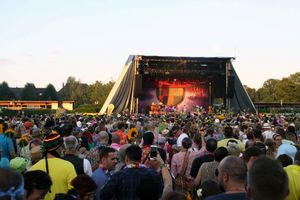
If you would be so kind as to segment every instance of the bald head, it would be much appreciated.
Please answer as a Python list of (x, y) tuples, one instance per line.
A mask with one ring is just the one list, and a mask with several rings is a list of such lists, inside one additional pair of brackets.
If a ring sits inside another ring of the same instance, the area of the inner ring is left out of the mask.
[(225, 172), (229, 175), (230, 179), (236, 182), (243, 183), (245, 183), (247, 174), (247, 171), (246, 166), (243, 160), (235, 156), (227, 156), (221, 161), (219, 166), (218, 168), (220, 173)]

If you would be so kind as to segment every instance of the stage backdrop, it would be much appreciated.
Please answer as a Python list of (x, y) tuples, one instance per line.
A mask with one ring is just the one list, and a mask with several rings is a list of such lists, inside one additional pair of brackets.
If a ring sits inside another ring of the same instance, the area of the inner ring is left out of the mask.
[(208, 107), (208, 83), (199, 80), (191, 81), (175, 79), (169, 80), (158, 80), (144, 79), (143, 83), (143, 87), (142, 94), (139, 98), (139, 112), (146, 113), (150, 111), (150, 107), (152, 103), (156, 104), (161, 103), (168, 106), (176, 106), (177, 111), (183, 111), (185, 106), (186, 111), (190, 111), (196, 106), (202, 106), (206, 108)]

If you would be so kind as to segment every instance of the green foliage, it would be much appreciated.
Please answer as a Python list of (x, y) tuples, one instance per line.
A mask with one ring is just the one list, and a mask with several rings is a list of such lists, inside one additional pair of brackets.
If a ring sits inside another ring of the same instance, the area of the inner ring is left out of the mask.
[(54, 101), (58, 100), (58, 96), (55, 88), (52, 84), (48, 84), (48, 85), (45, 90), (43, 94), (42, 95), (41, 100), (50, 101)]
[(256, 89), (255, 88), (251, 88), (245, 85), (244, 87), (252, 101), (255, 102), (257, 100)]
[(73, 100), (74, 102), (74, 107), (76, 107), (83, 104), (89, 103), (89, 100), (87, 95), (88, 87), (90, 87), (86, 84), (82, 84), (79, 80), (77, 82), (76, 79), (73, 77), (68, 77), (66, 85), (62, 89), (59, 94), (59, 99), (64, 100)]
[(14, 94), (10, 89), (7, 83), (8, 82), (3, 81), (0, 85), (0, 100), (10, 100), (15, 99), (15, 95)]
[(286, 78), (282, 78), (281, 80), (275, 79), (268, 79), (268, 80), (264, 82), (263, 87), (259, 88), (255, 93), (255, 89), (244, 86), (247, 91), (249, 95), (254, 102), (282, 102), (280, 101), (287, 102), (300, 102), (300, 72), (296, 72), (298, 73), (292, 74)]
[(26, 83), (26, 84), (23, 90), (22, 91), (21, 96), (21, 100), (27, 100), (34, 101), (39, 100), (39, 97), (37, 93), (35, 85), (32, 83)]
[(100, 109), (99, 105), (95, 104), (85, 104), (78, 106), (75, 110), (75, 112), (82, 113), (97, 113), (101, 110)]
[(114, 82), (112, 81), (108, 81), (110, 82), (104, 84), (104, 83), (97, 81), (95, 83), (89, 86), (88, 91), (88, 97), (91, 103), (98, 104), (99, 107), (102, 107), (106, 99), (114, 84)]

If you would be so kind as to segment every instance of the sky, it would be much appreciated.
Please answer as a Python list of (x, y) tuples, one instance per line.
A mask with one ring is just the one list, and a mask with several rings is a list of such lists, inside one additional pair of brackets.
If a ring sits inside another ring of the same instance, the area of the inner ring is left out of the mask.
[(187, 56), (204, 57), (235, 57), (233, 64), (243, 84), (257, 89), (262, 87), (264, 81), (271, 78), (280, 79), (300, 71), (300, 1), (295, 0), (172, 0), (44, 0), (0, 0), (0, 81), (6, 81), (10, 87), (23, 87), (27, 82), (34, 83), (36, 87), (45, 87), (51, 82), (58, 91), (66, 81), (68, 77), (72, 76), (83, 83), (92, 84), (97, 80), (104, 82), (117, 79), (129, 55)]

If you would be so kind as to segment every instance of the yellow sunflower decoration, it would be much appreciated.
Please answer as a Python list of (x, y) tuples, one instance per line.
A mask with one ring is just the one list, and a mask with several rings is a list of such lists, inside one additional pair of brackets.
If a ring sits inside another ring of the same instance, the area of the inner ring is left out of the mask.
[(129, 141), (135, 141), (138, 136), (138, 132), (137, 128), (131, 128), (128, 132), (127, 137)]
[(5, 135), (8, 137), (13, 137), (15, 133), (16, 132), (12, 129), (10, 128), (5, 131)]
[(29, 140), (27, 136), (28, 135), (24, 135), (20, 138), (19, 143), (19, 145), (21, 148), (27, 146), (29, 142)]

